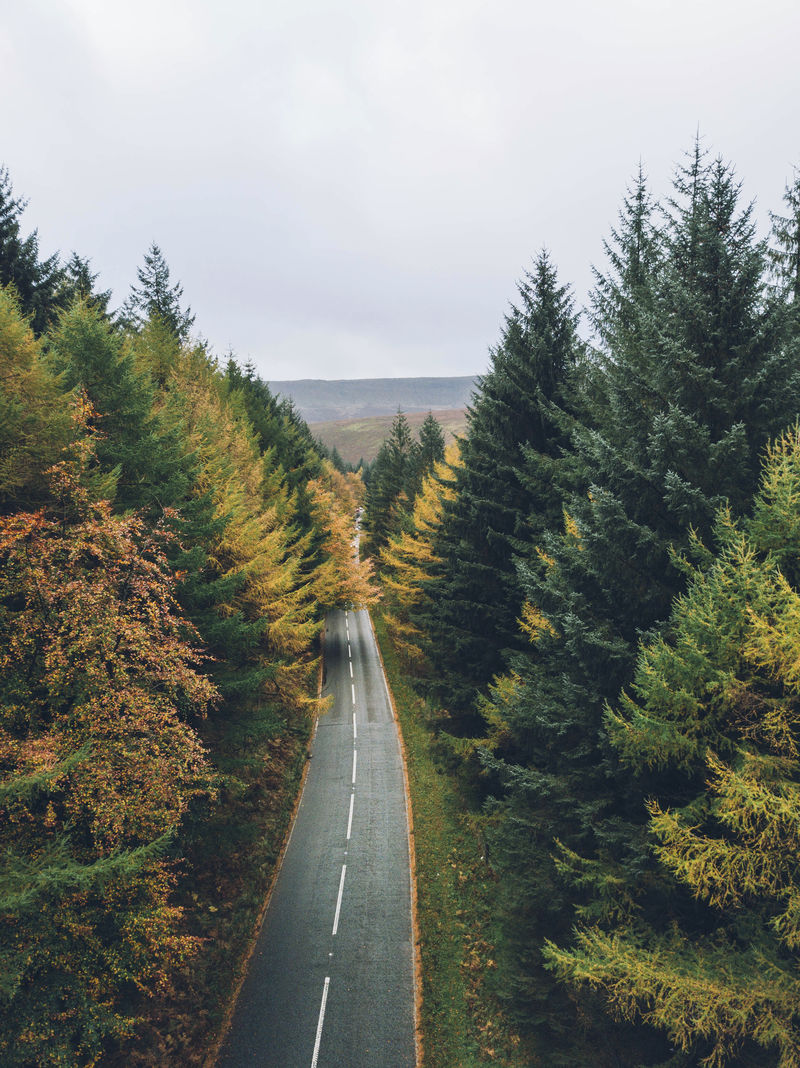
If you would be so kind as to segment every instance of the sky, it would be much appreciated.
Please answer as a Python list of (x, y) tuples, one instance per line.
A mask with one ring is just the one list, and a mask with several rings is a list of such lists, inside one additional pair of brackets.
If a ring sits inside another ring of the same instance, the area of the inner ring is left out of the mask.
[(800, 159), (799, 3), (787, 0), (420, 0), (0, 0), (0, 164), (8, 167), (16, 194), (28, 198), (22, 231), (38, 228), (41, 251), (87, 255), (120, 306), (152, 241), (158, 244), (196, 317), (195, 328), (219, 356), (231, 349), (269, 380), (475, 374), (485, 372), (518, 280), (544, 247), (583, 306), (628, 185), (642, 163), (656, 196), (667, 195), (673, 173), (699, 132), (705, 148), (733, 164), (763, 231)]

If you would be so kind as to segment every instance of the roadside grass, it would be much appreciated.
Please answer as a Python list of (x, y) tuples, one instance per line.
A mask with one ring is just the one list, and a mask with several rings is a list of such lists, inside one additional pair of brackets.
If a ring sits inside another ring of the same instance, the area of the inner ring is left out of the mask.
[(434, 739), (425, 703), (415, 694), (399, 664), (379, 611), (373, 610), (373, 620), (403, 736), (412, 809), (416, 869), (418, 934), (420, 943), (422, 982), (421, 1024), (424, 1068), (478, 1068), (485, 1065), (502, 1065), (508, 1068), (531, 1068), (540, 1063), (515, 1032), (486, 987), (486, 977), (495, 967), (493, 956), (493, 896), (496, 879), (482, 857), (482, 836), (475, 818), (469, 814), (452, 777), (434, 759)]

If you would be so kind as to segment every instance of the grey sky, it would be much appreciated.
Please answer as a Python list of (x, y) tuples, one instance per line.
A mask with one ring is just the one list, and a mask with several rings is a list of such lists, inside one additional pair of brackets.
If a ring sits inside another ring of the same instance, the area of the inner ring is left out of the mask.
[(642, 160), (657, 194), (666, 191), (673, 168), (699, 128), (708, 147), (734, 163), (763, 220), (776, 208), (800, 154), (799, 6), (796, 0), (564, 0), (545, 4), (532, 0), (337, 0), (0, 0), (0, 161), (9, 167), (15, 190), (31, 200), (23, 223), (39, 230), (42, 249), (86, 254), (121, 304), (150, 241), (158, 242), (197, 317), (196, 326), (219, 354), (230, 346), (270, 379), (467, 374), (484, 371), (515, 282), (543, 244), (582, 303), (628, 182)]

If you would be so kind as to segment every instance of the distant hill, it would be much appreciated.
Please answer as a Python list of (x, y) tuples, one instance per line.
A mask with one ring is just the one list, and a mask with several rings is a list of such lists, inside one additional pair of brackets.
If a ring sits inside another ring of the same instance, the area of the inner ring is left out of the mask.
[[(388, 437), (396, 410), (392, 414), (324, 422), (310, 422), (309, 426), (313, 435), (330, 448), (335, 448), (345, 462), (356, 465), (361, 458), (370, 463), (374, 460), (383, 441)], [(445, 436), (447, 443), (456, 435), (463, 435), (466, 429), (466, 413), (464, 408), (453, 410), (435, 411), (431, 412), (445, 431)], [(407, 418), (415, 437), (428, 413), (427, 409), (423, 412), (407, 412)]]
[(396, 414), (399, 409), (406, 413), (465, 409), (469, 405), (478, 376), (457, 377), (383, 378), (347, 380), (326, 380), (308, 379), (292, 381), (273, 381), (268, 384), (273, 392), (292, 399), (296, 408), (308, 423), (317, 423)]

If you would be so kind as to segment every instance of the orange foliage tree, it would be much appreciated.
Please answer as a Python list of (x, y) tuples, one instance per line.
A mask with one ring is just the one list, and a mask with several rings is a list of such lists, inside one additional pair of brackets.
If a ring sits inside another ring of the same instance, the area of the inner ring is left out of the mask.
[(91, 440), (83, 440), (73, 457), (50, 470), (53, 504), (0, 520), (0, 1021), (0, 1062), (9, 1065), (95, 1065), (132, 1031), (141, 998), (169, 990), (170, 974), (196, 950), (195, 940), (183, 932), (181, 910), (170, 903), (174, 876), (166, 851), (191, 801), (214, 790), (203, 748), (185, 718), (200, 715), (217, 696), (213, 686), (198, 671), (192, 629), (176, 612), (162, 531), (147, 532), (136, 516), (114, 517), (108, 502), (93, 500), (85, 485), (93, 461)]

